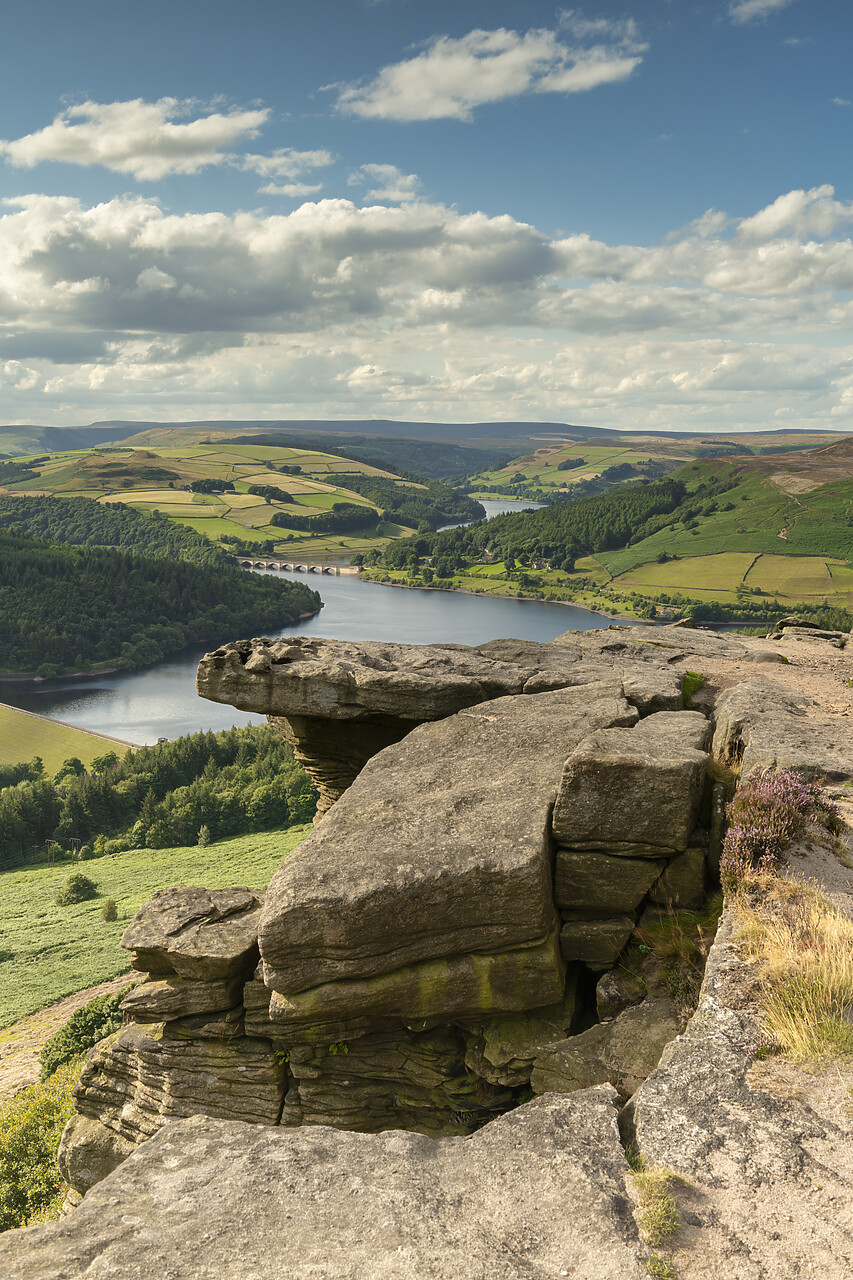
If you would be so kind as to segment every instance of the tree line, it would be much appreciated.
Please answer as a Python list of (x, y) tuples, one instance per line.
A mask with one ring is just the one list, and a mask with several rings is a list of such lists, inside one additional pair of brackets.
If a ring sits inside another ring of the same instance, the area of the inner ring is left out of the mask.
[(145, 558), (114, 549), (69, 546), (38, 541), (0, 530), (0, 663), (7, 672), (34, 672), (45, 677), (106, 664), (130, 670), (159, 660), (192, 644), (281, 628), (320, 607), (320, 596), (303, 584), (244, 572), (221, 557), (215, 565)]
[(0, 776), (0, 866), (8, 868), (28, 860), (52, 842), (84, 858), (139, 847), (159, 848), (197, 843), (204, 827), (210, 840), (309, 822), (316, 809), (316, 790), (289, 746), (271, 727), (265, 725), (191, 734), (166, 743), (127, 752), (121, 759), (113, 750), (94, 760), (87, 771), (78, 758), (67, 759), (53, 778), (47, 777), (41, 759), (6, 767)]
[(224, 554), (202, 535), (187, 526), (172, 522), (158, 511), (142, 512), (119, 502), (103, 504), (86, 497), (26, 496), (0, 496), (0, 528), (52, 542), (81, 546), (113, 547), (123, 551), (131, 551), (151, 559), (181, 559), (200, 564), (220, 564), (224, 562)]

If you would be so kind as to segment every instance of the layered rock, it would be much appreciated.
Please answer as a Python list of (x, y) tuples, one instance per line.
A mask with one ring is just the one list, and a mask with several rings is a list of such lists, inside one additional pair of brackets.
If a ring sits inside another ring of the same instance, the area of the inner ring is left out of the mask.
[[(323, 1125), (372, 1132), (401, 1127), (440, 1137), (472, 1132), (515, 1105), (560, 1053), (563, 1087), (610, 1080), (628, 1093), (651, 1067), (652, 1049), (629, 1062), (619, 1056), (639, 1024), (629, 996), (604, 1038), (588, 1031), (596, 975), (617, 964), (642, 910), (673, 900), (689, 906), (701, 893), (706, 849), (696, 825), (706, 766), (706, 720), (696, 713), (656, 707), (680, 704), (681, 677), (666, 667), (672, 653), (618, 630), (544, 645), (502, 640), (481, 647), (345, 646), (333, 649), (329, 677), (322, 674), (325, 641), (286, 646), (239, 646), (223, 651), (221, 688), (234, 694), (256, 677), (271, 707), (301, 714), (315, 697), (326, 730), (405, 710), (406, 734), (366, 760), (311, 835), (289, 855), (263, 896), (248, 888), (212, 891), (182, 885), (156, 894), (125, 932), (123, 942), (147, 978), (123, 1003), (134, 1024), (92, 1053), (77, 1089), (77, 1106), (87, 1122), (69, 1130), (63, 1165), (76, 1189), (168, 1122), (196, 1112), (274, 1126)], [(496, 686), (514, 691), (486, 699)]]
[[(265, 983), (288, 1001), (272, 1001), (270, 1017), (285, 1024), (293, 1017), (306, 1021), (312, 1005), (298, 996), (314, 989), (318, 1011), (381, 1013), (395, 1007), (403, 1018), (434, 1017), (444, 1008), (455, 1016), (516, 1010), (552, 1002), (562, 995), (563, 976), (553, 941), (555, 930), (548, 814), (568, 753), (594, 729), (637, 721), (616, 681), (550, 694), (495, 700), (440, 722), (423, 725), (369, 763), (315, 832), (292, 853), (270, 884), (259, 931)], [(330, 985), (345, 982), (338, 1000)], [(418, 969), (441, 960), (439, 968)]]

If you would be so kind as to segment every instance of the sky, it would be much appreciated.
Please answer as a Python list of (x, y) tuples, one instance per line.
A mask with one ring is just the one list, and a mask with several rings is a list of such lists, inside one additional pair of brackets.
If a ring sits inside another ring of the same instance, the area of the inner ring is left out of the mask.
[(372, 418), (441, 422), (554, 421), (631, 431), (853, 430), (853, 240), (853, 6), (842, 0), (590, 0), (582, 7), (502, 0), (230, 0), (78, 0), (5, 6), (0, 61), (0, 422), (67, 425), (109, 420)]

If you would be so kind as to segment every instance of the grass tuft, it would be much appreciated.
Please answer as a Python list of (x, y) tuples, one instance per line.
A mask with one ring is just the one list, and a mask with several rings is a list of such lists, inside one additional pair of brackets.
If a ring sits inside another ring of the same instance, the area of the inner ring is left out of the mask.
[(680, 1222), (676, 1202), (669, 1189), (676, 1176), (671, 1172), (656, 1167), (633, 1172), (634, 1183), (640, 1197), (640, 1208), (637, 1217), (638, 1225), (646, 1243), (652, 1247), (657, 1247), (674, 1238), (680, 1229)]
[(735, 901), (740, 942), (749, 956), (760, 961), (767, 992), (762, 1002), (762, 1037), (796, 1062), (814, 1062), (853, 1054), (853, 921), (838, 911), (815, 887), (783, 880), (767, 872), (752, 872)]

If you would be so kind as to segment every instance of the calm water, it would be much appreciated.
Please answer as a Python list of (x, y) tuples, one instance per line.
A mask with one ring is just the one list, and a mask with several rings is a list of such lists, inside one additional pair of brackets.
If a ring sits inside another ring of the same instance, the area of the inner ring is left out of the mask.
[[(321, 593), (325, 605), (319, 614), (274, 634), (316, 635), (339, 639), (393, 641), (407, 643), (453, 642), (472, 645), (503, 637), (548, 641), (565, 631), (607, 627), (609, 619), (576, 607), (544, 602), (489, 598), (432, 590), (400, 589), (364, 582), (354, 576), (337, 577), (301, 574), (277, 575), (308, 582)], [(0, 701), (87, 729), (98, 731), (138, 744), (155, 742), (160, 736), (171, 738), (201, 729), (218, 729), (265, 719), (199, 698), (195, 691), (195, 670), (208, 645), (188, 650), (176, 658), (136, 672), (52, 682), (18, 688), (0, 684)], [(484, 502), (490, 516), (532, 505), (497, 501)]]
[[(542, 602), (487, 598), (433, 590), (395, 589), (349, 577), (286, 574), (278, 575), (308, 582), (321, 592), (325, 606), (317, 616), (295, 624), (276, 634), (319, 635), (339, 639), (395, 641), (413, 643), (455, 642), (473, 645), (494, 638), (508, 637), (546, 641), (566, 631), (606, 627), (610, 619), (575, 607)], [(110, 734), (134, 743), (151, 743), (161, 736), (171, 738), (203, 728), (218, 729), (265, 719), (198, 698), (194, 686), (196, 665), (208, 646), (201, 646), (155, 666), (134, 672), (21, 687), (0, 684), (0, 700), (80, 727)]]

